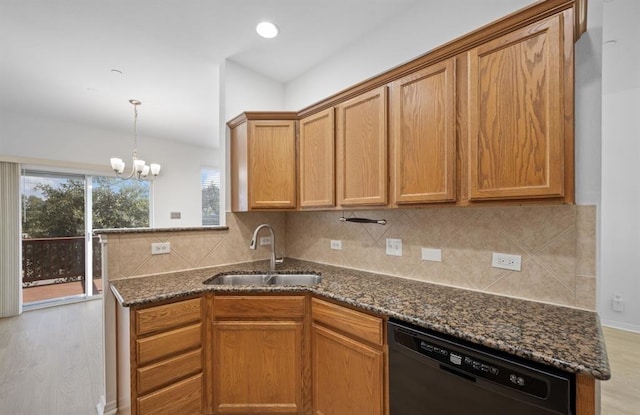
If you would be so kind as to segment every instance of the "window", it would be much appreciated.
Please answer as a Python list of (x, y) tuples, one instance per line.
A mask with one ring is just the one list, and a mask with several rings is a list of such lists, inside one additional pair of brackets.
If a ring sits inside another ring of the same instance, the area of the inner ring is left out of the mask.
[(102, 177), (94, 176), (92, 181), (93, 187), (92, 195), (93, 229), (150, 227), (150, 211), (149, 207), (150, 193), (150, 183), (145, 181), (128, 180), (112, 177)]
[(201, 182), (202, 204), (202, 226), (212, 226), (220, 224), (220, 170), (218, 169), (207, 167), (201, 167)]
[(77, 297), (88, 297), (102, 293), (101, 251), (98, 237), (91, 234), (94, 229), (115, 228), (148, 227), (150, 222), (149, 204), (150, 198), (150, 183), (116, 178), (69, 173), (32, 170), (22, 170), (22, 234), (23, 300), (26, 305), (37, 306), (42, 303)]

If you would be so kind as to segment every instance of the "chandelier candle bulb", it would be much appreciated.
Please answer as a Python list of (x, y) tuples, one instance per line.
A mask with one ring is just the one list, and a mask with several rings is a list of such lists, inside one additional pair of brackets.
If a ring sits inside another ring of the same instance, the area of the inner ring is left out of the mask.
[(134, 164), (136, 172), (141, 172), (143, 171), (145, 166), (145, 162), (144, 160), (136, 159), (135, 161), (134, 159)]
[(111, 158), (110, 160), (112, 169), (118, 173), (122, 173), (124, 171), (125, 165), (125, 164), (122, 159), (118, 158)]

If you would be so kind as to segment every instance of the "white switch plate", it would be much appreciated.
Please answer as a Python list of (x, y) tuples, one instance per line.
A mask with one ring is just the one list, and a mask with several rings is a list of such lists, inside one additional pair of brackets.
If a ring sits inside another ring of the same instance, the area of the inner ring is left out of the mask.
[(166, 254), (170, 253), (170, 242), (165, 242), (163, 243), (152, 243), (151, 246), (151, 254), (154, 255), (162, 254)]
[(386, 238), (386, 254), (392, 256), (402, 256), (402, 240), (400, 239)]
[(330, 248), (334, 250), (342, 250), (342, 241), (340, 240), (331, 240), (330, 243)]
[(422, 260), (429, 261), (438, 262), (442, 262), (442, 258), (441, 249), (427, 248), (422, 247), (421, 252), (421, 256)]
[(270, 245), (272, 244), (272, 240), (270, 236), (263, 236), (265, 237), (260, 237), (259, 242), (260, 245)]
[(521, 255), (516, 255), (501, 253), (497, 253), (493, 252), (492, 255), (492, 267), (516, 271), (521, 271)]

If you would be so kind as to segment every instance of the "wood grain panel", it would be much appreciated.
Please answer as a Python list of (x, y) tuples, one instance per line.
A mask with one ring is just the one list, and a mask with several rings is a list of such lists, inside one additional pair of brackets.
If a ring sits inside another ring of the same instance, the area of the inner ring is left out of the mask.
[(213, 381), (213, 405), (214, 413), (225, 414), (297, 414), (302, 412), (303, 340), (303, 323), (291, 321), (226, 321), (212, 323), (214, 356)]
[(201, 344), (202, 323), (192, 325), (140, 339), (136, 340), (137, 357), (138, 365), (141, 366), (168, 356), (181, 352), (193, 349), (199, 348)]
[(302, 119), (299, 121), (300, 129), (299, 151), (300, 173), (300, 204), (301, 208), (310, 207), (331, 207), (335, 205), (335, 131), (334, 108), (329, 108), (319, 113)]
[(391, 159), (394, 202), (398, 204), (455, 201), (456, 154), (455, 81), (454, 60), (450, 59), (429, 67), (396, 81), (391, 84), (390, 103), (391, 139), (393, 151)]
[(230, 153), (231, 195), (231, 207), (233, 212), (247, 211), (249, 207), (248, 202), (249, 187), (248, 154), (248, 135), (247, 122), (243, 122), (230, 130)]
[(383, 319), (340, 306), (314, 298), (312, 300), (312, 319), (325, 325), (332, 327), (349, 335), (377, 345), (384, 345)]
[(166, 330), (183, 325), (201, 320), (201, 298), (181, 301), (174, 303), (157, 306), (139, 310), (136, 311), (136, 329), (139, 336)]
[(338, 204), (344, 206), (354, 206), (383, 205), (387, 204), (387, 88), (384, 86), (343, 103), (337, 107), (337, 178)]
[(313, 324), (312, 328), (313, 336), (313, 360), (312, 364), (313, 380), (313, 397), (314, 415), (384, 415), (384, 355), (382, 351), (372, 348), (326, 328)]
[(595, 379), (589, 376), (583, 375), (576, 375), (576, 415), (596, 415), (596, 402), (595, 383)]
[(138, 415), (197, 415), (202, 415), (202, 389), (203, 375), (199, 374), (145, 396), (137, 399)]
[(296, 150), (295, 146), (296, 132), (296, 121), (249, 121), (249, 142), (248, 146), (250, 175), (249, 180), (249, 204), (251, 209), (272, 208), (296, 208)]
[(170, 358), (151, 365), (137, 369), (137, 387), (139, 395), (143, 395), (161, 387), (165, 386), (187, 377), (201, 372), (203, 368), (202, 359), (202, 349), (198, 349), (193, 351)]
[(214, 302), (213, 311), (215, 319), (226, 318), (249, 318), (272, 319), (303, 319), (305, 314), (305, 296), (214, 296)]
[(564, 195), (564, 181), (563, 76), (562, 59), (558, 58), (563, 52), (560, 16), (554, 16), (477, 47), (469, 52), (469, 114), (470, 142), (469, 149), (470, 163), (469, 188), (471, 200), (507, 198), (556, 197)]

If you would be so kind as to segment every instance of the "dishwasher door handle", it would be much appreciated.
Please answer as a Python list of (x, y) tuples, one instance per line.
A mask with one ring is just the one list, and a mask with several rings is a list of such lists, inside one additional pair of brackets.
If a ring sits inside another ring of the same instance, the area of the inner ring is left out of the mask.
[(456, 369), (440, 363), (439, 367), (440, 369), (452, 374), (460, 377), (467, 380), (475, 383), (477, 379), (477, 378), (465, 372), (460, 371)]

